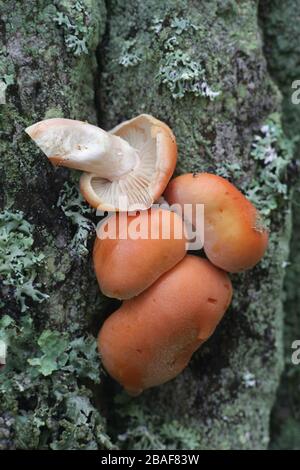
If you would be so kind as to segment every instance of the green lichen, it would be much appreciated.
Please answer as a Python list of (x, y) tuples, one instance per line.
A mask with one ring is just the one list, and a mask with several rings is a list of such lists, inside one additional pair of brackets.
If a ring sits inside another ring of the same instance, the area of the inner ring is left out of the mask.
[[(0, 393), (0, 415), (10, 415), (9, 433), (16, 449), (89, 449), (110, 448), (114, 447), (104, 430), (104, 421), (93, 404), (91, 392), (84, 383), (91, 380), (95, 383), (99, 383), (100, 365), (96, 349), (96, 340), (90, 336), (77, 336), (78, 333), (74, 327), (73, 333), (61, 333), (48, 329), (38, 336), (32, 318), (26, 314), (17, 325), (12, 318), (5, 316), (0, 319), (0, 339), (5, 340), (7, 347), (7, 356), (6, 365), (1, 374)], [(0, 425), (0, 448), (5, 447), (5, 436), (1, 435)]]
[(48, 298), (48, 294), (42, 293), (39, 289), (40, 285), (36, 282), (37, 270), (44, 258), (43, 254), (36, 251), (33, 247), (34, 242), (33, 235), (33, 227), (25, 220), (22, 212), (15, 212), (5, 211), (0, 214), (0, 279), (4, 286), (10, 286), (14, 288), (16, 298), (20, 305), (22, 313), (27, 309), (26, 298), (30, 298), (36, 302), (42, 302)]
[(160, 68), (157, 77), (159, 81), (168, 87), (172, 94), (173, 98), (183, 98), (186, 93), (191, 93), (197, 96), (202, 96), (210, 98), (211, 100), (218, 96), (220, 93), (212, 90), (206, 81), (205, 70), (198, 62), (192, 60), (190, 56), (186, 53), (181, 51), (171, 52), (166, 54), (164, 63)]
[(221, 162), (216, 165), (215, 173), (220, 176), (227, 179), (234, 179), (238, 180), (242, 177), (243, 170), (240, 163), (236, 162), (231, 163), (230, 161), (226, 161), (221, 163)]
[(64, 33), (64, 38), (66, 46), (75, 56), (79, 56), (83, 54), (88, 54), (88, 47), (90, 40), (89, 34), (91, 30), (89, 24), (93, 19), (93, 11), (87, 7), (87, 3), (80, 0), (76, 0), (75, 2), (64, 1), (60, 2), (58, 6), (59, 10), (54, 18), (54, 20), (62, 29)]
[(58, 370), (67, 364), (68, 358), (66, 351), (68, 344), (66, 335), (63, 335), (56, 331), (44, 330), (40, 336), (37, 341), (38, 346), (40, 347), (43, 354), (42, 356), (30, 359), (28, 359), (28, 363), (32, 366), (36, 367), (38, 372), (39, 373), (45, 376), (51, 375), (54, 371)]
[(171, 21), (170, 25), (171, 27), (175, 32), (175, 34), (179, 35), (183, 33), (188, 31), (192, 33), (194, 31), (196, 31), (200, 28), (195, 24), (188, 18), (181, 17), (175, 16)]
[(66, 216), (75, 227), (76, 231), (71, 242), (71, 250), (81, 256), (88, 254), (87, 244), (92, 231), (95, 227), (91, 220), (84, 216), (93, 214), (93, 210), (83, 199), (78, 189), (77, 185), (72, 185), (66, 182), (61, 190), (59, 198), (56, 205), (61, 208)]
[(128, 41), (124, 41), (124, 42), (121, 54), (118, 62), (125, 67), (134, 66), (138, 64), (142, 60), (142, 56), (135, 52), (134, 48), (136, 44), (136, 40), (126, 40)]
[(166, 14), (162, 19), (154, 18), (151, 30), (155, 32), (153, 42), (159, 44), (162, 49), (165, 53), (156, 77), (159, 83), (164, 84), (170, 91), (174, 99), (183, 98), (186, 93), (191, 93), (197, 96), (207, 97), (212, 100), (217, 97), (220, 93), (219, 91), (213, 91), (208, 84), (206, 80), (206, 73), (204, 59), (203, 62), (194, 60), (189, 49), (183, 50), (183, 42), (186, 37), (191, 37), (194, 32), (200, 30), (200, 27), (193, 23), (190, 18), (174, 16), (170, 14)]
[(186, 450), (194, 450), (200, 448), (199, 436), (196, 429), (181, 425), (178, 421), (174, 420), (170, 417), (162, 421), (159, 416), (149, 409), (141, 406), (124, 394), (116, 397), (115, 401), (119, 408), (119, 412), (121, 417), (126, 423), (127, 430), (123, 433), (118, 435), (118, 440), (122, 448), (134, 450), (171, 450), (175, 449)]
[(255, 160), (257, 167), (255, 172), (256, 176), (251, 182), (247, 190), (247, 194), (249, 198), (260, 211), (265, 218), (269, 220), (272, 212), (277, 210), (284, 199), (286, 202), (289, 196), (289, 191), (287, 173), (288, 166), (292, 161), (294, 149), (292, 141), (287, 139), (282, 129), (279, 114), (273, 114), (261, 128), (260, 134), (255, 136), (250, 156)]

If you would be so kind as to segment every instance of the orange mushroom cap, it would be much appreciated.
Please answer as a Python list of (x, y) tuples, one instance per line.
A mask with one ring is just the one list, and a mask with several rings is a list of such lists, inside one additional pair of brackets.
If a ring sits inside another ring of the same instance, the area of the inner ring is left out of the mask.
[(81, 192), (85, 198), (93, 207), (106, 211), (124, 211), (146, 209), (150, 207), (153, 203), (163, 192), (174, 171), (177, 157), (177, 148), (175, 138), (170, 128), (162, 122), (145, 113), (137, 117), (123, 123), (108, 132), (90, 124), (75, 120), (55, 118), (41, 121), (25, 129), (28, 134), (48, 157), (53, 164), (77, 169), (84, 172), (80, 181)]
[[(229, 272), (237, 272), (249, 269), (256, 265), (263, 256), (267, 248), (268, 242), (268, 232), (263, 226), (258, 212), (251, 202), (233, 185), (222, 177), (206, 173), (184, 174), (172, 180), (163, 195), (170, 205), (179, 204), (184, 212), (184, 204), (204, 204), (204, 251), (211, 262), (217, 266)], [(192, 223), (196, 224), (194, 210)]]
[(192, 355), (199, 347), (212, 334), (230, 303), (232, 295), (232, 286), (227, 274), (214, 266), (207, 260), (188, 255), (172, 269), (157, 280), (151, 287), (135, 298), (123, 302), (122, 306), (105, 321), (99, 333), (98, 340), (98, 346), (103, 365), (110, 375), (121, 384), (131, 395), (136, 395), (148, 388), (162, 384), (174, 378), (186, 367)]
[(98, 231), (98, 236), (94, 244), (93, 259), (95, 272), (101, 290), (106, 296), (119, 299), (128, 299), (139, 294), (155, 282), (158, 278), (181, 260), (186, 255), (186, 243), (184, 223), (180, 217), (173, 212), (157, 208), (153, 208), (147, 211), (143, 211), (136, 215), (129, 215), (125, 213), (117, 213), (108, 218)]

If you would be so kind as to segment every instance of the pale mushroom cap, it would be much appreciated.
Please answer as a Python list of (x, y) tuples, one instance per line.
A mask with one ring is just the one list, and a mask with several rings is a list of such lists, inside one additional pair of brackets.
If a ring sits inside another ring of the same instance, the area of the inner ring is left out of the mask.
[(54, 165), (64, 166), (84, 171), (79, 185), (83, 195), (92, 206), (101, 210), (118, 211), (131, 211), (149, 208), (162, 193), (171, 177), (176, 165), (177, 149), (175, 138), (172, 132), (167, 125), (148, 115), (144, 114), (119, 125), (109, 133), (93, 125), (80, 121), (57, 118), (45, 120), (28, 127), (26, 131)]
[(50, 160), (54, 165), (63, 166), (79, 169), (86, 163), (87, 158), (93, 160), (97, 160), (100, 154), (107, 151), (109, 147), (109, 140), (105, 132), (98, 127), (82, 121), (60, 118), (54, 118), (41, 121), (28, 127), (25, 131), (34, 141)]
[(127, 213), (117, 213), (108, 218), (98, 231), (98, 236), (95, 242), (93, 254), (94, 267), (100, 289), (106, 296), (119, 299), (129, 299), (139, 294), (156, 281), (159, 277), (178, 263), (186, 255), (186, 237), (184, 223), (178, 215), (170, 211), (152, 208), (147, 211), (142, 211), (137, 215), (127, 215)]
[(214, 266), (207, 260), (193, 256), (187, 255), (182, 261), (156, 281), (151, 287), (135, 298), (123, 302), (122, 306), (107, 319), (104, 323), (98, 337), (98, 346), (102, 362), (105, 368), (112, 377), (124, 386), (130, 394), (137, 395), (147, 388), (162, 384), (172, 379), (186, 367), (193, 353), (212, 334), (230, 303), (232, 295), (232, 288), (230, 280), (227, 274)]
[[(175, 169), (177, 157), (177, 147), (175, 138), (171, 130), (167, 125), (147, 114), (143, 114), (130, 120), (124, 122), (112, 129), (110, 133), (122, 138), (138, 151), (141, 162), (132, 172), (122, 179), (111, 182), (98, 177), (94, 174), (86, 174), (82, 175), (80, 183), (81, 192), (91, 205), (99, 209), (112, 211), (148, 209), (161, 195), (165, 189)], [(124, 208), (122, 204), (122, 198), (124, 198)], [(119, 202), (121, 200), (121, 208)]]
[(229, 272), (237, 272), (249, 269), (256, 265), (263, 256), (268, 246), (268, 232), (263, 226), (258, 212), (251, 202), (230, 182), (219, 176), (205, 173), (185, 174), (173, 179), (169, 184), (164, 195), (169, 204), (179, 204), (183, 207), (187, 204), (204, 204), (204, 250), (207, 256), (213, 264)]

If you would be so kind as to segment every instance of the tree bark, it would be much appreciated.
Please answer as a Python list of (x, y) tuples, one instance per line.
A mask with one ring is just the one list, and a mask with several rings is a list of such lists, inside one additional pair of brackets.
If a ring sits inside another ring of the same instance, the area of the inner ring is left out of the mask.
[(296, 352), (292, 347), (295, 342), (300, 340), (300, 309), (299, 286), (300, 262), (300, 187), (299, 182), (300, 160), (299, 132), (300, 116), (300, 106), (291, 99), (296, 90), (292, 85), (300, 78), (300, 71), (299, 58), (300, 50), (298, 16), (294, 13), (300, 11), (300, 0), (290, 0), (284, 3), (277, 0), (273, 1), (261, 2), (261, 16), (264, 34), (265, 53), (269, 60), (270, 73), (279, 86), (283, 96), (282, 108), (283, 112), (283, 122), (286, 134), (295, 141), (295, 147), (293, 169), (295, 177), (295, 183), (292, 200), (292, 237), (290, 247), (290, 255), (287, 267), (284, 289), (285, 293), (284, 351), (285, 355), (285, 366), (272, 415), (271, 440), (271, 448), (280, 449), (292, 449), (296, 450), (300, 448), (299, 434), (300, 430), (299, 401), (300, 373), (299, 365), (292, 362), (292, 354)]
[[(103, 35), (106, 22), (106, 9), (103, 1), (51, 2), (44, 0), (0, 2), (1, 19), (0, 24), (0, 73), (2, 100), (0, 107), (1, 151), (1, 167), (0, 180), (2, 209), (7, 209), (6, 220), (9, 227), (16, 226), (8, 234), (8, 243), (1, 245), (1, 263), (5, 262), (11, 251), (15, 254), (9, 277), (5, 272), (1, 279), (1, 292), (2, 340), (8, 343), (7, 363), (0, 378), (1, 405), (0, 444), (3, 448), (98, 448), (110, 446), (104, 427), (104, 420), (91, 397), (92, 381), (98, 382), (99, 369), (95, 343), (87, 334), (92, 317), (99, 322), (99, 314), (104, 304), (92, 271), (89, 254), (94, 231), (86, 213), (88, 209), (79, 198), (77, 176), (63, 169), (55, 170), (23, 131), (27, 126), (39, 120), (52, 117), (67, 117), (96, 123), (94, 82), (97, 68), (95, 50)], [(28, 293), (21, 296), (24, 313), (17, 297), (17, 292)], [(7, 316), (15, 322), (5, 327)], [(91, 360), (95, 372), (83, 370), (90, 367)], [(44, 300), (37, 291), (49, 296)], [(65, 354), (66, 364), (59, 363)], [(23, 225), (15, 219), (21, 215)], [(3, 224), (0, 235), (5, 236)], [(28, 363), (37, 358), (36, 365)], [(35, 245), (30, 246), (31, 236)]]
[[(269, 420), (283, 366), (283, 326), (282, 289), (290, 237), (289, 172), (291, 149), (281, 128), (280, 92), (268, 74), (258, 19), (257, 2), (253, 0), (168, 1), (113, 0), (106, 3), (95, 0), (53, 2), (28, 0), (26, 7), (17, 1), (0, 3), (2, 15), (0, 23), (0, 77), (2, 81), (1, 130), (1, 206), (12, 216), (19, 210), (32, 228), (36, 256), (44, 255), (43, 261), (33, 260), (34, 286), (50, 297), (39, 302), (25, 295), (27, 309), (21, 314), (16, 292), (20, 280), (3, 276), (1, 314), (13, 318), (13, 323), (2, 325), (2, 337), (8, 344), (7, 363), (0, 377), (1, 404), (0, 441), (2, 448), (108, 448), (114, 445), (127, 448), (260, 449), (269, 445)], [(106, 129), (140, 113), (149, 113), (166, 122), (174, 130), (179, 148), (177, 173), (209, 171), (225, 176), (239, 187), (258, 205), (271, 231), (269, 250), (262, 263), (248, 273), (232, 276), (234, 295), (232, 306), (211, 339), (196, 353), (187, 369), (172, 382), (144, 393), (141, 397), (130, 399), (120, 392), (119, 386), (102, 373), (101, 386), (97, 382), (98, 362), (90, 333), (96, 334), (105, 316), (116, 308), (116, 303), (105, 299), (98, 290), (89, 260), (94, 233), (89, 221), (96, 221), (76, 194), (77, 175), (64, 169), (54, 170), (23, 132), (27, 125), (44, 118), (60, 116), (96, 122)], [(19, 247), (19, 225), (12, 233), (12, 243)], [(26, 269), (26, 251), (22, 266), (25, 280), (33, 274)], [(61, 348), (63, 360), (55, 356), (53, 344)], [(28, 327), (21, 320), (33, 318), (33, 324)], [(269, 162), (270, 150), (275, 159)]]

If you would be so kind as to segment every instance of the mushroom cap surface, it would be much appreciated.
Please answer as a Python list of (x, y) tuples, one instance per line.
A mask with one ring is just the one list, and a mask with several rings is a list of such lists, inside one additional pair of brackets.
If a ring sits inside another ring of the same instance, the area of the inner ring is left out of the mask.
[[(204, 204), (204, 251), (211, 262), (217, 266), (229, 272), (240, 272), (251, 268), (256, 265), (263, 256), (267, 248), (268, 242), (268, 232), (263, 226), (258, 211), (253, 205), (235, 186), (225, 179), (219, 176), (207, 173), (185, 174), (173, 179), (169, 184), (164, 195), (169, 204), (179, 204), (182, 208), (186, 204)], [(192, 224), (196, 225), (194, 209)]]
[(182, 261), (156, 281), (151, 287), (135, 298), (123, 302), (122, 306), (105, 321), (99, 333), (98, 340), (98, 347), (102, 362), (107, 372), (125, 388), (131, 395), (137, 395), (148, 388), (162, 384), (174, 378), (186, 367), (193, 353), (213, 332), (229, 305), (232, 295), (232, 288), (230, 280), (226, 273), (212, 265), (209, 261), (188, 254)]
[(93, 257), (94, 268), (100, 289), (106, 296), (119, 299), (128, 299), (139, 294), (155, 282), (158, 278), (181, 260), (186, 255), (186, 240), (184, 223), (180, 217), (173, 212), (157, 208), (152, 208), (147, 211), (142, 211), (136, 215), (129, 215), (125, 213), (116, 213), (109, 217), (101, 226), (94, 244)]

